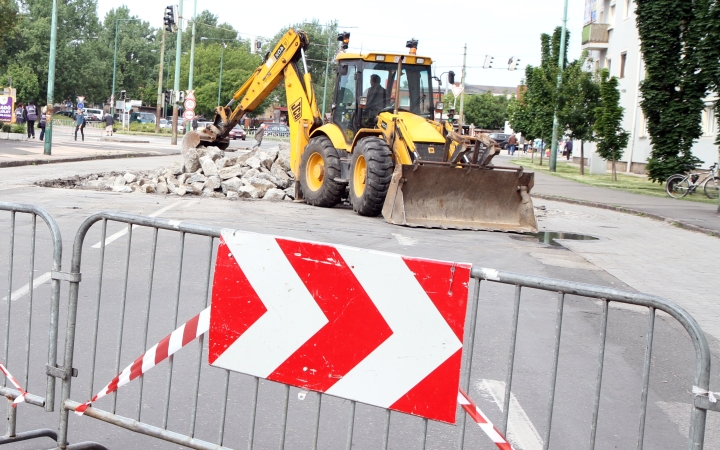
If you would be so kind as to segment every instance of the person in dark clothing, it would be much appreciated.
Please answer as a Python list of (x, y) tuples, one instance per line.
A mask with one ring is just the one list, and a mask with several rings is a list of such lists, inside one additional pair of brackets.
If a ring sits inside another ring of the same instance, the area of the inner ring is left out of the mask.
[(80, 131), (82, 139), (83, 142), (84, 140), (84, 127), (86, 123), (86, 120), (84, 115), (83, 114), (81, 109), (78, 109), (76, 115), (75, 141), (77, 141), (77, 135), (78, 131)]
[(25, 111), (24, 110), (24, 106), (22, 102), (18, 102), (16, 105), (15, 114), (15, 119), (17, 124), (23, 124), (25, 123), (24, 116)]
[(40, 120), (38, 124), (38, 126), (41, 130), (39, 140), (44, 141), (46, 126), (46, 108), (48, 107), (44, 107), (41, 112)]
[(108, 113), (104, 116), (103, 121), (105, 122), (106, 128), (106, 135), (108, 136), (112, 136), (113, 134), (114, 119), (110, 113)]
[(191, 123), (192, 125), (192, 130), (196, 132), (198, 127), (198, 123), (197, 116), (194, 116)]
[(569, 160), (571, 159), (572, 155), (573, 146), (573, 142), (572, 140), (568, 140), (565, 145), (566, 159)]
[(509, 155), (513, 155), (516, 150), (517, 146), (517, 139), (515, 135), (516, 134), (511, 134), (507, 142), (508, 151)]
[(34, 130), (35, 126), (35, 122), (37, 119), (37, 108), (33, 101), (30, 101), (23, 111), (23, 118), (27, 124), (27, 133), (28, 139), (35, 138)]

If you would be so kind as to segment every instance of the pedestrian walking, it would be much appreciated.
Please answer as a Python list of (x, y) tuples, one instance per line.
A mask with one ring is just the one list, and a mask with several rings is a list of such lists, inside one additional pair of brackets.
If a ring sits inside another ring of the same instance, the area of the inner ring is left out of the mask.
[(78, 131), (80, 131), (82, 139), (83, 142), (84, 140), (84, 129), (86, 122), (85, 116), (83, 114), (81, 109), (78, 109), (75, 117), (76, 121), (75, 136), (75, 141), (77, 141), (77, 135)]
[(517, 147), (517, 139), (515, 135), (516, 134), (511, 134), (508, 140), (508, 152), (510, 156), (514, 155), (514, 153)]
[(27, 124), (27, 135), (28, 139), (32, 138), (33, 139), (35, 138), (35, 134), (34, 130), (35, 126), (35, 122), (37, 119), (37, 108), (33, 101), (30, 101), (28, 105), (24, 109), (23, 118)]
[(255, 133), (255, 137), (256, 143), (255, 148), (259, 148), (261, 145), (265, 130), (265, 125), (261, 124), (257, 129)]
[(114, 119), (110, 113), (106, 113), (106, 114), (103, 119), (105, 123), (106, 127), (106, 136), (112, 136), (113, 134)]
[(192, 120), (192, 128), (194, 132), (196, 132), (198, 127), (198, 123), (197, 116), (194, 116)]
[(25, 123), (24, 116), (24, 106), (22, 102), (18, 102), (16, 105), (15, 114), (16, 123), (19, 124), (23, 124)]
[(45, 134), (46, 128), (46, 118), (47, 106), (46, 106), (42, 108), (41, 112), (40, 121), (38, 122), (38, 126), (40, 129), (40, 138), (39, 136), (40, 141), (44, 141)]
[(573, 145), (573, 141), (572, 140), (568, 140), (565, 144), (566, 158), (568, 160), (570, 160), (572, 156)]

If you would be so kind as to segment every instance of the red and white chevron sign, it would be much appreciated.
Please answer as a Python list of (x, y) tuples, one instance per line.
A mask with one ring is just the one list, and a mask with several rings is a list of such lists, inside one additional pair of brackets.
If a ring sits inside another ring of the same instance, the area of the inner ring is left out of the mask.
[(449, 423), (455, 422), (464, 326), (471, 265), (428, 260), (347, 247), (292, 240), (239, 231), (224, 230), (218, 250), (211, 306), (209, 342), (209, 361), (211, 365), (364, 403)]

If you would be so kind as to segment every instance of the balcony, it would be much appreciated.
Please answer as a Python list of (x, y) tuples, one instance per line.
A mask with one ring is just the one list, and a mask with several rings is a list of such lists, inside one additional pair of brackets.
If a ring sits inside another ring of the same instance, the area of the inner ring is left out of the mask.
[(590, 23), (584, 26), (582, 34), (582, 49), (587, 50), (602, 50), (608, 48), (609, 34), (609, 24)]

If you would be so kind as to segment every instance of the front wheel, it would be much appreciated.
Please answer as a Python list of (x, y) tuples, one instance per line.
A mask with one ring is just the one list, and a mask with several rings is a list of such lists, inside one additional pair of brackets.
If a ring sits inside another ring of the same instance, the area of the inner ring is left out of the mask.
[(360, 215), (373, 217), (378, 216), (381, 212), (390, 183), (393, 170), (392, 154), (389, 145), (382, 139), (375, 137), (367, 137), (360, 140), (353, 153), (351, 167), (351, 174), (349, 182), (350, 200), (355, 211)]
[(715, 177), (710, 179), (705, 183), (704, 188), (704, 192), (707, 197), (711, 199), (718, 199), (720, 188), (720, 177)]
[(677, 174), (679, 175), (674, 175), (668, 178), (666, 186), (666, 191), (668, 195), (674, 198), (681, 198), (687, 195), (690, 189), (690, 185), (686, 176)]
[(344, 184), (337, 182), (341, 175), (340, 158), (330, 139), (325, 136), (317, 136), (310, 140), (303, 153), (301, 160), (299, 178), (304, 199), (309, 205), (324, 207), (333, 207), (341, 201), (341, 196), (344, 191)]

